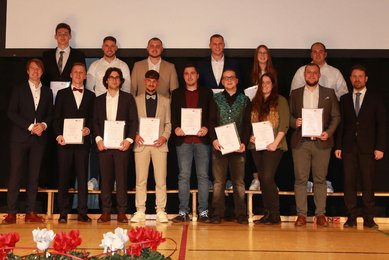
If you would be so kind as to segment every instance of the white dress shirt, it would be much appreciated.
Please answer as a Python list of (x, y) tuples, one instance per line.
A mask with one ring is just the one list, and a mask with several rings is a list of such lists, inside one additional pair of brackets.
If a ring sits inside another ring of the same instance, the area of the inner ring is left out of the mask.
[(161, 63), (162, 59), (160, 58), (158, 62), (155, 64), (153, 64), (149, 56), (147, 60), (148, 62), (148, 69), (150, 70), (154, 70), (158, 72), (159, 73)]
[(218, 84), (220, 83), (223, 72), (224, 64), (224, 56), (218, 61), (213, 58), (213, 56), (211, 56), (211, 62), (213, 73), (217, 83)]
[(83, 97), (84, 91), (82, 91), (82, 93), (78, 91), (73, 91), (73, 88), (81, 89), (84, 90), (84, 86), (83, 86), (80, 88), (76, 87), (72, 85), (71, 86), (71, 87), (76, 103), (78, 110), (79, 108)]
[[(340, 71), (334, 67), (329, 65), (326, 63), (320, 67), (320, 72), (321, 76), (319, 80), (319, 85), (324, 86), (322, 87), (330, 88), (334, 89), (336, 95), (339, 101), (342, 95), (348, 93), (347, 85)], [(291, 85), (291, 91), (298, 88), (305, 86), (305, 80), (304, 75), (305, 65), (297, 70), (293, 78)]]
[(62, 72), (63, 70), (66, 65), (68, 59), (70, 55), (70, 46), (69, 46), (64, 49), (60, 49), (58, 46), (56, 49), (56, 61), (58, 65), (59, 56), (60, 58), (60, 52), (63, 51), (64, 51), (63, 55), (62, 66)]
[(362, 106), (363, 100), (365, 96), (367, 89), (365, 86), (362, 90), (356, 91), (354, 88), (353, 91), (353, 96), (352, 94), (354, 107), (355, 108), (356, 97), (356, 93), (361, 93), (359, 100), (360, 109)]
[(315, 109), (318, 108), (319, 94), (319, 87), (318, 85), (312, 90), (310, 90), (306, 85), (305, 87), (303, 95), (303, 108), (311, 109)]
[(95, 61), (90, 65), (88, 70), (87, 77), (86, 88), (94, 92), (96, 96), (106, 93), (107, 89), (105, 87), (103, 83), (103, 78), (107, 69), (111, 67), (115, 67), (120, 68), (122, 72), (125, 80), (122, 86), (121, 90), (126, 91), (124, 92), (131, 93), (131, 80), (130, 71), (128, 65), (120, 59), (116, 58), (113, 61), (109, 62), (103, 58), (100, 59)]

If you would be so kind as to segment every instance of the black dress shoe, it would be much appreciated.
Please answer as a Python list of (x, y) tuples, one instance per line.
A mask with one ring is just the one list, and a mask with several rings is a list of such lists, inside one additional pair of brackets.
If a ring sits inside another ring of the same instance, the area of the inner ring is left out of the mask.
[(345, 223), (344, 223), (343, 227), (346, 228), (352, 228), (357, 227), (357, 223), (356, 218), (352, 217), (349, 217)]
[(65, 213), (61, 213), (59, 219), (58, 218), (58, 223), (64, 224), (67, 223), (67, 214)]
[(211, 218), (209, 223), (214, 224), (220, 224), (221, 222), (221, 218), (217, 216), (215, 216)]
[(370, 220), (364, 220), (363, 226), (368, 228), (377, 229), (379, 228), (378, 223), (377, 225), (373, 219), (368, 219)]
[(259, 219), (254, 221), (254, 224), (267, 224), (265, 223), (269, 222), (269, 211), (266, 211), (264, 215)]
[(237, 219), (237, 223), (242, 224), (248, 224), (248, 220), (246, 216), (239, 216)]
[(276, 225), (281, 223), (281, 221), (280, 214), (278, 213), (274, 213), (272, 212), (267, 219), (267, 221), (263, 224), (268, 225)]
[(189, 214), (185, 213), (186, 214), (180, 214), (173, 218), (172, 221), (172, 222), (177, 223), (185, 222), (189, 222), (190, 220)]
[(78, 214), (78, 216), (77, 220), (81, 222), (92, 222), (92, 219), (86, 214)]

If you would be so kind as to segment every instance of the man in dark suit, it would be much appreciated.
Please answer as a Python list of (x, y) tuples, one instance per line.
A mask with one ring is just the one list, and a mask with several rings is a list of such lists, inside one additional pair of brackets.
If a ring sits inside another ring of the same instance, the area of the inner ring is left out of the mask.
[(381, 160), (384, 154), (386, 139), (386, 114), (383, 96), (366, 87), (366, 83), (368, 79), (365, 67), (357, 65), (352, 68), (351, 73), (350, 80), (353, 86), (353, 91), (341, 97), (340, 104), (342, 119), (337, 135), (335, 155), (338, 159), (343, 159), (344, 183), (344, 197), (345, 203), (348, 213), (348, 218), (344, 226), (345, 228), (356, 227), (357, 225), (356, 219), (358, 215), (357, 200), (357, 185), (358, 175), (361, 174), (363, 196), (362, 197), (364, 226), (370, 228), (379, 228), (374, 219), (374, 182), (376, 161)]
[[(70, 203), (71, 197), (68, 192), (75, 175), (77, 176), (78, 198), (78, 220), (82, 222), (91, 222), (91, 220), (87, 215), (87, 182), (89, 155), (90, 146), (91, 142), (90, 137), (93, 121), (93, 110), (95, 95), (84, 87), (84, 81), (86, 78), (86, 69), (84, 63), (74, 63), (70, 75), (72, 82), (70, 87), (60, 90), (57, 95), (55, 105), (54, 120), (53, 125), (57, 143), (58, 166), (59, 178), (59, 188), (58, 201), (60, 213), (59, 223), (67, 223), (67, 215), (71, 208)], [(64, 136), (64, 120), (73, 118), (84, 119), (84, 126), (82, 130), (83, 139), (82, 144), (73, 144), (69, 143)]]
[[(185, 87), (179, 88), (173, 91), (171, 99), (171, 119), (174, 132), (174, 140), (176, 147), (179, 169), (179, 201), (180, 199), (179, 214), (171, 220), (177, 223), (179, 222), (190, 221), (189, 214), (190, 182), (192, 170), (192, 161), (195, 160), (197, 180), (199, 193), (199, 222), (209, 222), (208, 209), (209, 185), (208, 171), (209, 169), (210, 151), (208, 130), (209, 118), (209, 107), (213, 99), (213, 95), (210, 89), (201, 87), (198, 84), (199, 75), (197, 69), (194, 65), (189, 64), (184, 67), (184, 75)], [(187, 133), (182, 129), (181, 113), (183, 108), (190, 108), (201, 109), (201, 128), (197, 129), (198, 131), (196, 135)]]
[[(11, 133), (10, 154), (11, 160), (7, 199), (8, 207), (8, 214), (2, 222), (4, 224), (11, 224), (16, 223), (17, 203), (20, 185), (22, 179), (27, 177), (27, 206), (25, 218), (25, 222), (43, 222), (43, 218), (37, 215), (35, 207), (38, 185), (39, 176), (47, 138), (46, 130), (52, 119), (52, 94), (51, 90), (41, 84), (40, 79), (43, 73), (44, 67), (42, 61), (38, 59), (30, 59), (27, 64), (28, 81), (22, 85), (14, 88), (11, 98), (8, 112), (8, 116), (12, 123)], [(26, 177), (24, 170), (29, 173)]]
[[(307, 183), (311, 170), (315, 189), (314, 193), (316, 225), (325, 227), (329, 225), (325, 216), (327, 190), (326, 179), (331, 151), (334, 141), (333, 135), (340, 122), (340, 114), (338, 101), (333, 89), (326, 88), (318, 85), (320, 74), (320, 67), (314, 63), (306, 64), (304, 75), (306, 85), (292, 91), (290, 98), (290, 124), (295, 130), (292, 135), (291, 140), (291, 144), (294, 164), (295, 182), (294, 186), (295, 190), (296, 208), (298, 217), (295, 223), (296, 226), (305, 226), (307, 213)], [(302, 126), (305, 122), (302, 119), (302, 108), (309, 109), (323, 109), (322, 116), (322, 131), (319, 136), (311, 137), (302, 137)]]
[(50, 86), (50, 82), (55, 81), (64, 81), (69, 82), (71, 81), (70, 74), (72, 67), (75, 62), (80, 62), (85, 64), (85, 58), (83, 53), (77, 50), (70, 47), (69, 43), (72, 36), (71, 33), (71, 28), (68, 24), (64, 23), (59, 23), (56, 27), (54, 36), (57, 42), (57, 48), (46, 51), (43, 54), (43, 60), (46, 70), (43, 76), (42, 81), (48, 86)]
[[(125, 213), (127, 206), (127, 172), (130, 153), (129, 148), (134, 141), (136, 132), (138, 125), (138, 116), (135, 101), (132, 95), (120, 90), (124, 80), (122, 72), (118, 67), (108, 68), (103, 78), (104, 84), (108, 91), (96, 98), (94, 110), (94, 127), (93, 127), (95, 139), (99, 153), (99, 158), (101, 177), (101, 190), (102, 214), (98, 220), (99, 223), (107, 222), (111, 220), (111, 210), (112, 204), (111, 195), (113, 188), (114, 181), (116, 181), (117, 221), (121, 223), (129, 222)], [(119, 147), (107, 147), (104, 139), (105, 125), (105, 121), (115, 121), (118, 123), (124, 123), (124, 135)]]
[[(237, 77), (240, 78), (239, 71), (239, 67), (237, 61), (229, 58), (224, 55), (225, 42), (223, 36), (219, 34), (215, 34), (210, 37), (210, 41), (209, 46), (211, 51), (211, 55), (203, 60), (199, 62), (198, 67), (200, 77), (199, 78), (199, 85), (209, 88), (214, 89), (224, 89), (224, 88), (221, 82), (223, 70), (232, 69), (237, 73)], [(238, 84), (238, 90), (242, 91), (240, 82)]]

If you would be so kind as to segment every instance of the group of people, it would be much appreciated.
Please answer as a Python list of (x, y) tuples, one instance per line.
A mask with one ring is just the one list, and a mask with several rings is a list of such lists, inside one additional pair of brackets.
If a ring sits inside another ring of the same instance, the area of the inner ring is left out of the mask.
[[(127, 224), (127, 180), (130, 149), (134, 150), (136, 182), (135, 213), (129, 221), (137, 223), (146, 221), (147, 183), (150, 161), (153, 165), (156, 188), (156, 221), (163, 223), (169, 222), (165, 209), (167, 199), (166, 188), (168, 141), (171, 136), (177, 152), (179, 199), (179, 213), (172, 222), (189, 222), (190, 179), (193, 159), (198, 183), (199, 222), (220, 224), (225, 216), (225, 189), (228, 173), (232, 181), (235, 216), (237, 223), (248, 224), (245, 200), (245, 185), (244, 181), (246, 156), (252, 156), (255, 170), (254, 181), (260, 180), (265, 214), (255, 224), (277, 224), (281, 223), (278, 190), (274, 177), (284, 152), (288, 150), (286, 135), (290, 126), (294, 129), (290, 142), (293, 156), (295, 177), (295, 192), (297, 215), (296, 226), (306, 226), (307, 206), (307, 183), (311, 173), (313, 178), (316, 225), (329, 226), (325, 216), (326, 200), (326, 179), (331, 152), (335, 145), (335, 156), (343, 160), (345, 183), (345, 201), (349, 218), (343, 227), (355, 227), (357, 215), (357, 176), (361, 171), (363, 183), (363, 209), (364, 227), (378, 228), (374, 220), (374, 167), (376, 161), (382, 159), (384, 154), (386, 118), (383, 97), (366, 87), (368, 76), (365, 68), (359, 65), (352, 67), (350, 78), (353, 87), (350, 93), (340, 71), (326, 63), (327, 52), (324, 44), (317, 42), (311, 46), (312, 62), (300, 68), (293, 78), (289, 101), (278, 93), (277, 72), (272, 63), (269, 49), (264, 45), (259, 45), (255, 52), (251, 80), (258, 88), (252, 100), (242, 92), (244, 86), (240, 85), (238, 63), (224, 55), (224, 38), (218, 34), (212, 35), (209, 44), (211, 56), (198, 64), (186, 64), (183, 71), (184, 86), (179, 87), (175, 65), (160, 58), (164, 47), (159, 38), (150, 39), (147, 46), (148, 58), (135, 63), (131, 74), (126, 63), (116, 57), (117, 46), (116, 39), (111, 36), (104, 38), (102, 48), (104, 56), (86, 68), (84, 55), (69, 46), (71, 27), (63, 22), (56, 26), (55, 35), (58, 45), (55, 49), (45, 52), (42, 59), (30, 59), (27, 64), (28, 82), (15, 88), (11, 97), (8, 115), (13, 125), (11, 131), (11, 162), (7, 201), (9, 212), (2, 224), (16, 223), (17, 202), (21, 180), (28, 170), (26, 222), (42, 222), (43, 218), (37, 215), (35, 206), (39, 175), (48, 136), (47, 129), (51, 127), (57, 142), (59, 185), (58, 204), (61, 223), (66, 223), (71, 207), (69, 189), (72, 185), (73, 176), (77, 176), (78, 202), (78, 221), (91, 222), (87, 214), (87, 181), (90, 146), (97, 145), (101, 179), (101, 215), (97, 220), (100, 224), (111, 220), (113, 186), (116, 182), (117, 222)], [(223, 145), (214, 128), (234, 123), (240, 144), (237, 150), (226, 154), (222, 153)], [(303, 136), (303, 109), (321, 110), (322, 132), (316, 136)], [(252, 124), (266, 121), (271, 127), (275, 138), (264, 149), (256, 150), (256, 137), (253, 133)], [(83, 118), (82, 144), (68, 143), (64, 136), (64, 120)], [(189, 108), (201, 109), (201, 125), (196, 133), (186, 134), (182, 126), (183, 110)], [(109, 136), (106, 126), (110, 120), (122, 125), (124, 135), (118, 147), (111, 147), (106, 140)], [(151, 141), (139, 124), (146, 119), (157, 119), (158, 136)], [(70, 82), (70, 86), (56, 92), (53, 110), (53, 95), (48, 86), (57, 86), (63, 82)], [(212, 204), (208, 206), (209, 196), (209, 168), (212, 164), (213, 185)]]

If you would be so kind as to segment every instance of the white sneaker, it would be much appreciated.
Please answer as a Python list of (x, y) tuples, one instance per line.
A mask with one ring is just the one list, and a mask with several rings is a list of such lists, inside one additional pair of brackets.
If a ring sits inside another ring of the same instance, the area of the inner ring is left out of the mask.
[(146, 221), (146, 216), (144, 212), (138, 211), (133, 215), (133, 216), (130, 221), (133, 223), (144, 222)]
[(256, 190), (260, 191), (260, 181), (257, 179), (253, 179), (249, 188), (249, 190), (253, 190), (254, 191)]
[(160, 223), (167, 223), (169, 222), (166, 212), (162, 211), (161, 211), (157, 213), (156, 216), (156, 221)]
[(309, 181), (307, 183), (307, 192), (313, 192), (313, 182)]
[(331, 181), (326, 180), (328, 181), (326, 181), (327, 187), (327, 193), (334, 193), (334, 189), (332, 185)]

